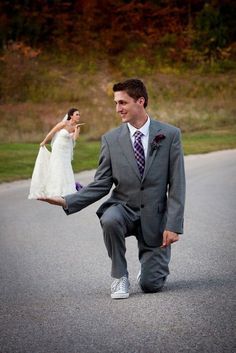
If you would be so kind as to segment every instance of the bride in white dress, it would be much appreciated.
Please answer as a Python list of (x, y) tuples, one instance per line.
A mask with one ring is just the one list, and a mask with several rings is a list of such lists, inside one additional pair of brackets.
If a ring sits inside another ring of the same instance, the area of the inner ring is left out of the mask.
[[(39, 197), (64, 196), (73, 193), (77, 191), (74, 175), (72, 168), (71, 162), (73, 158), (73, 151), (76, 140), (80, 132), (80, 128), (78, 125), (80, 118), (80, 114), (77, 108), (71, 108), (62, 121), (57, 124), (47, 135), (40, 145), (39, 153), (38, 154), (32, 176), (29, 196), (27, 197), (30, 199), (36, 199)], [(44, 146), (51, 140), (51, 152)]]

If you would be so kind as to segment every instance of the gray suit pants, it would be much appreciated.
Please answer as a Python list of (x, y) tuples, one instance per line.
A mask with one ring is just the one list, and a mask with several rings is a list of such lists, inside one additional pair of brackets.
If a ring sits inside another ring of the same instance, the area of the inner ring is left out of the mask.
[(169, 273), (168, 265), (170, 260), (171, 252), (170, 246), (166, 248), (154, 247), (148, 246), (143, 239), (139, 220), (133, 219), (132, 214), (129, 213), (126, 208), (119, 204), (109, 207), (103, 214), (100, 221), (103, 231), (105, 245), (112, 262), (111, 273), (112, 277), (119, 278), (125, 275), (128, 275), (127, 266), (127, 262), (125, 257), (126, 249), (125, 238), (131, 235), (136, 236), (138, 244), (139, 254), (139, 260), (141, 264), (141, 269), (140, 286), (144, 292), (157, 292), (162, 288)]

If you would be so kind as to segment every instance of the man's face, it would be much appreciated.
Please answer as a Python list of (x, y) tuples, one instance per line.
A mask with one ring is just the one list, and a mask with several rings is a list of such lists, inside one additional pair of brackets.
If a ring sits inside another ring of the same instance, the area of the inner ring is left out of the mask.
[(116, 111), (121, 117), (123, 123), (124, 121), (124, 123), (128, 122), (133, 125), (140, 119), (140, 114), (141, 114), (143, 110), (144, 98), (140, 98), (136, 101), (131, 97), (124, 91), (117, 91), (119, 92), (114, 92), (114, 100), (116, 104)]

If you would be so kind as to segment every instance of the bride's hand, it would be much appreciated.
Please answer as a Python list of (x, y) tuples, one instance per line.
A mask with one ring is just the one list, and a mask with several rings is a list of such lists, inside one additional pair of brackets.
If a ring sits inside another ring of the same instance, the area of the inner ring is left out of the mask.
[(45, 145), (44, 141), (43, 143), (42, 141), (40, 144), (40, 147), (44, 147)]
[(61, 206), (65, 208), (66, 206), (66, 202), (64, 198), (55, 196), (56, 197), (40, 197), (36, 199), (42, 201), (49, 203), (53, 205)]

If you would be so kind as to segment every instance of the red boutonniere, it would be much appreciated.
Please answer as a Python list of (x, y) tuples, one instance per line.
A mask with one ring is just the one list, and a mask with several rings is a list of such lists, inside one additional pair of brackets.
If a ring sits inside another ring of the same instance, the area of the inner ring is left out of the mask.
[(151, 147), (150, 154), (151, 156), (152, 154), (153, 153), (155, 149), (157, 149), (162, 145), (159, 143), (167, 137), (163, 134), (159, 134), (157, 135), (156, 135), (151, 143)]

